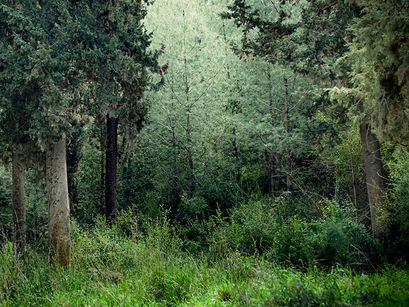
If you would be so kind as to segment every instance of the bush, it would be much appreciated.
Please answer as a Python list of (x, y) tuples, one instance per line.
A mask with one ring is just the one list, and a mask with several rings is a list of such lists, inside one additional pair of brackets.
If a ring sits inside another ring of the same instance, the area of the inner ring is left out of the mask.
[(372, 267), (378, 265), (382, 262), (382, 253), (380, 244), (369, 233), (365, 226), (356, 222), (357, 216), (355, 208), (350, 204), (346, 203), (342, 206), (334, 201), (327, 201), (327, 205), (324, 219), (317, 221), (314, 226), (316, 227), (315, 232), (317, 234), (313, 245), (316, 252), (315, 257), (317, 262), (328, 267), (338, 264), (364, 268)]
[(257, 200), (251, 200), (247, 203), (243, 203), (232, 210), (230, 217), (230, 221), (227, 221), (222, 218), (220, 213), (212, 217), (209, 222), (210, 236), (209, 242), (210, 246), (210, 251), (217, 257), (224, 257), (224, 253), (236, 250), (246, 254), (262, 254), (273, 245), (274, 236), (277, 226), (270, 198), (264, 198)]
[(382, 261), (380, 243), (373, 239), (363, 225), (356, 222), (357, 217), (356, 210), (348, 203), (341, 205), (333, 201), (325, 201), (320, 205), (325, 207), (322, 218), (314, 221), (308, 221), (296, 214), (292, 215), (283, 212), (284, 203), (272, 205), (270, 198), (263, 198), (244, 203), (232, 210), (229, 220), (224, 219), (219, 215), (214, 216), (209, 224), (211, 231), (209, 251), (214, 257), (220, 258), (234, 250), (247, 255), (262, 255), (268, 259), (282, 264), (295, 266), (304, 269), (315, 265), (319, 266), (330, 267), (337, 265), (350, 266), (365, 268), (378, 265)]
[(313, 251), (313, 242), (315, 234), (312, 232), (309, 224), (295, 216), (285, 223), (281, 224), (274, 236), (274, 243), (268, 254), (268, 258), (283, 264), (292, 265), (304, 269), (312, 265), (315, 261)]
[(394, 153), (395, 161), (389, 165), (391, 170), (390, 175), (392, 183), (391, 188), (392, 204), (391, 208), (392, 212), (392, 237), (395, 238), (394, 245), (394, 249), (395, 257), (403, 257), (407, 259), (409, 252), (409, 177), (409, 152), (403, 150)]
[[(337, 268), (324, 272), (315, 268), (309, 269), (304, 273), (294, 269), (274, 264), (260, 257), (245, 257), (236, 252), (231, 252), (223, 259), (212, 261), (204, 256), (194, 257), (180, 250), (181, 242), (166, 219), (162, 218), (155, 222), (149, 222), (148, 232), (140, 239), (135, 241), (125, 235), (118, 225), (108, 226), (100, 217), (93, 228), (86, 230), (81, 229), (76, 222), (72, 222), (72, 263), (66, 269), (48, 261), (48, 252), (31, 245), (24, 258), (13, 259), (12, 243), (5, 243), (0, 250), (0, 306), (92, 306), (96, 305), (107, 306), (247, 306), (314, 306), (319, 305), (354, 306), (371, 305), (402, 306), (407, 305), (409, 294), (408, 268), (398, 269), (389, 267), (374, 273), (357, 273), (351, 270)], [(307, 223), (294, 218), (284, 233), (297, 230), (303, 233)], [(296, 240), (291, 244), (299, 244), (300, 240)]]
[(5, 170), (3, 166), (0, 166), (0, 245), (4, 241), (11, 237), (11, 219), (12, 215), (11, 202), (11, 177), (9, 173)]

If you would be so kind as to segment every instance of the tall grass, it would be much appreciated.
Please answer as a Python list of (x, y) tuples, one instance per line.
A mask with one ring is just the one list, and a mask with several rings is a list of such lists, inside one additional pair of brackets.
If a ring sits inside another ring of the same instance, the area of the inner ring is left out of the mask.
[(284, 267), (256, 256), (245, 256), (233, 251), (214, 261), (205, 256), (191, 255), (182, 249), (182, 242), (166, 219), (147, 225), (146, 234), (139, 233), (136, 227), (125, 233), (123, 227), (116, 225), (108, 227), (100, 220), (92, 230), (83, 231), (73, 222), (73, 257), (71, 265), (66, 269), (61, 268), (49, 260), (47, 253), (39, 248), (29, 249), (25, 257), (17, 260), (13, 259), (11, 242), (4, 244), (0, 251), (0, 306), (29, 306), (33, 305), (52, 306), (278, 306), (282, 305), (301, 306), (328, 305), (409, 305), (409, 269), (388, 267), (373, 273), (357, 273), (349, 269), (334, 269), (327, 271), (311, 268), (304, 272), (288, 267)]

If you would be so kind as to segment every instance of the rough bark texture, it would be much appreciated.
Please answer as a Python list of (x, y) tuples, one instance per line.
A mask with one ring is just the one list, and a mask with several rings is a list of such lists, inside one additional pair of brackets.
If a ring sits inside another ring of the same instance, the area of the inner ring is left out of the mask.
[(385, 223), (380, 223), (380, 217), (382, 214), (382, 209), (385, 199), (385, 172), (383, 166), (380, 148), (380, 144), (375, 134), (372, 133), (370, 125), (366, 123), (360, 124), (360, 133), (363, 150), (363, 157), (369, 203), (372, 231), (374, 236), (381, 239), (386, 237), (388, 231)]
[(14, 153), (12, 159), (12, 196), (13, 218), (13, 234), (14, 254), (16, 255), (24, 252), (26, 244), (26, 232), (27, 228), (26, 223), (26, 215), (25, 192), (24, 184), (25, 174), (24, 169), (17, 154)]
[(70, 247), (71, 243), (70, 234), (70, 213), (67, 175), (66, 156), (66, 143), (64, 135), (59, 142), (54, 142), (50, 141), (47, 145), (46, 156), (46, 182), (48, 198), (48, 211), (49, 215), (48, 220), (49, 231), (50, 253), (51, 257), (55, 257), (61, 266), (68, 266), (70, 259)]
[(106, 160), (105, 189), (105, 209), (106, 219), (109, 223), (116, 219), (117, 211), (117, 170), (118, 148), (117, 140), (118, 128), (118, 118), (113, 118), (109, 116), (107, 118), (107, 137)]

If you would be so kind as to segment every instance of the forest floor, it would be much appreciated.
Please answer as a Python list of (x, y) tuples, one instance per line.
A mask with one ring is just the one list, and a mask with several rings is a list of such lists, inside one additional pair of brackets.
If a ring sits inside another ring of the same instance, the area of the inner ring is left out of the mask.
[(24, 258), (14, 261), (11, 242), (4, 244), (0, 251), (0, 305), (5, 306), (193, 306), (313, 306), (318, 305), (327, 306), (409, 306), (409, 267), (386, 267), (368, 272), (358, 272), (344, 268), (335, 268), (328, 270), (312, 268), (304, 271), (282, 266), (266, 261), (261, 257), (246, 257), (234, 252), (219, 259), (203, 254), (193, 255), (181, 250), (181, 240), (174, 237), (168, 225), (162, 225), (152, 228), (147, 235), (126, 235), (117, 227), (98, 226), (89, 231), (82, 231), (74, 224), (72, 247), (72, 261), (69, 267), (64, 269), (48, 261), (46, 245), (30, 246)]

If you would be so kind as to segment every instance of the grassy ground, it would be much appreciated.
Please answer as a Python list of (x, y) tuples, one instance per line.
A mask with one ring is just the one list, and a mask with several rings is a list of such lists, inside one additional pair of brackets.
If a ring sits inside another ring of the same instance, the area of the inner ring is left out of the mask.
[(28, 250), (26, 258), (14, 264), (11, 243), (4, 245), (0, 252), (0, 305), (5, 306), (23, 306), (34, 305), (57, 306), (240, 306), (279, 306), (283, 305), (302, 306), (317, 305), (342, 306), (349, 305), (402, 306), (409, 305), (409, 269), (389, 267), (370, 273), (357, 273), (341, 268), (326, 272), (314, 269), (304, 272), (276, 265), (255, 257), (244, 257), (234, 253), (216, 261), (209, 261), (207, 257), (190, 255), (180, 249), (182, 242), (173, 236), (170, 227), (164, 224), (150, 228), (149, 234), (143, 237), (136, 235), (125, 237), (117, 227), (109, 228), (100, 225), (91, 231), (80, 231), (74, 224), (73, 231), (73, 248), (72, 263), (69, 268), (63, 269), (49, 262), (46, 251), (40, 247)]

